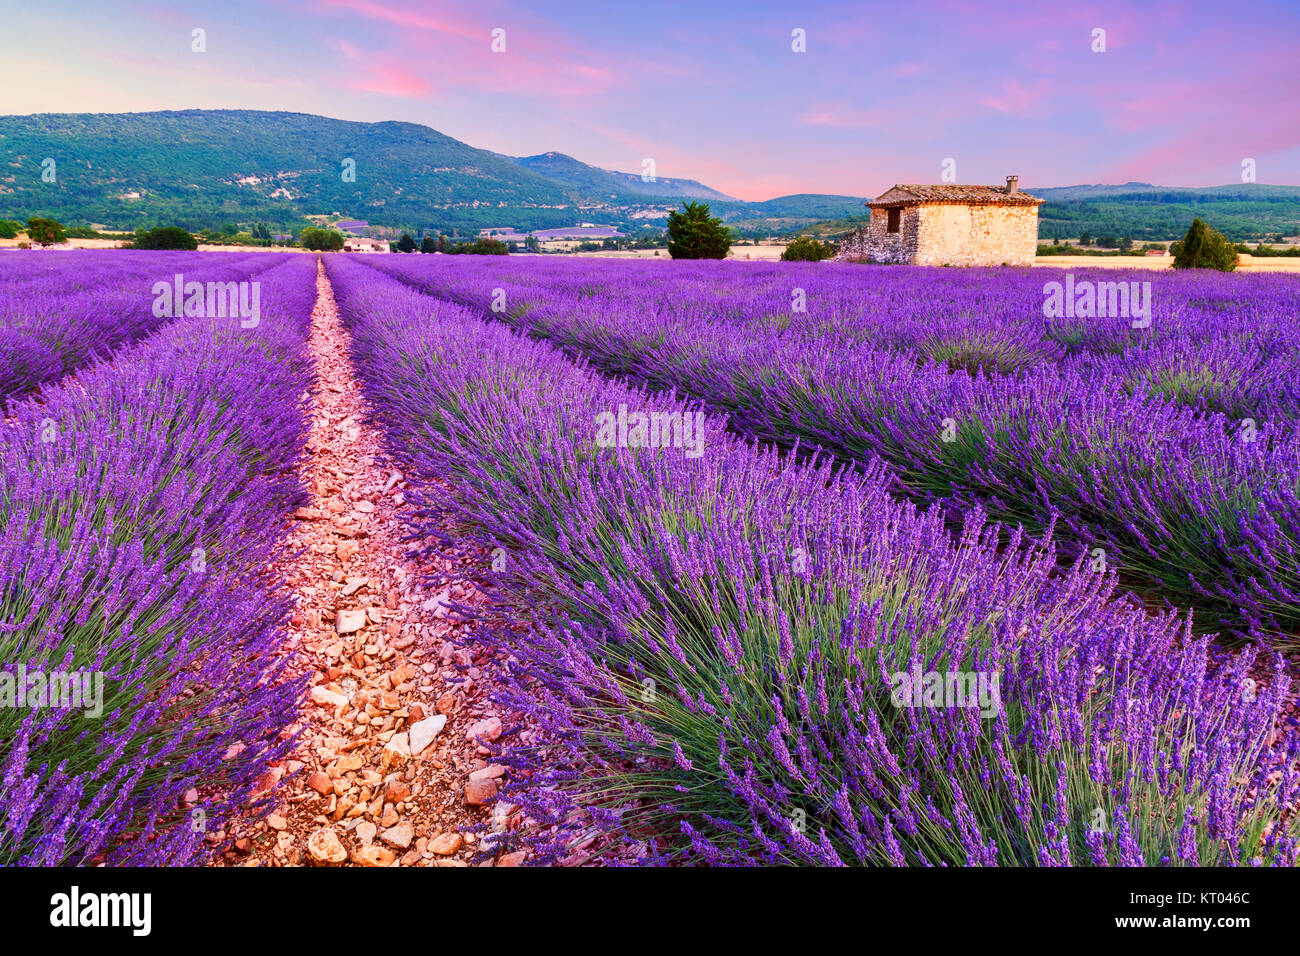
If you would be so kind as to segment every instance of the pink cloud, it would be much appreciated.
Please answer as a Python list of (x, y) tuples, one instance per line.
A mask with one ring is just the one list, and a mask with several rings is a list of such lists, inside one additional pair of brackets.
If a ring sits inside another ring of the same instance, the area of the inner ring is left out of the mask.
[(380, 21), (403, 28), (454, 34), (467, 38), (482, 39), (486, 42), (489, 32), (478, 29), (466, 23), (453, 21), (445, 18), (435, 18), (413, 10), (404, 9), (397, 5), (372, 2), (368, 0), (322, 0), (322, 5), (326, 8), (341, 9), (366, 18)]
[[(610, 56), (583, 48), (568, 36), (536, 21), (531, 16), (514, 13), (498, 21), (442, 13), (430, 14), (423, 5), (383, 4), (369, 0), (320, 0), (322, 9), (340, 16), (360, 18), (393, 29), (388, 49), (363, 51), (351, 44), (339, 47), (346, 57), (365, 60), (372, 72), (391, 72), (406, 68), (394, 64), (437, 63), (440, 86), (494, 93), (516, 93), (531, 96), (569, 97), (598, 95), (628, 84), (633, 76), (644, 73), (635, 61), (613, 60)], [(395, 95), (422, 96), (416, 83), (390, 86)], [(494, 30), (504, 29), (505, 51), (494, 52)], [(348, 88), (369, 90), (370, 84), (344, 81)]]
[(430, 92), (431, 87), (425, 79), (398, 66), (379, 64), (372, 64), (367, 67), (370, 76), (354, 84), (353, 89), (393, 96), (410, 97), (422, 97)]

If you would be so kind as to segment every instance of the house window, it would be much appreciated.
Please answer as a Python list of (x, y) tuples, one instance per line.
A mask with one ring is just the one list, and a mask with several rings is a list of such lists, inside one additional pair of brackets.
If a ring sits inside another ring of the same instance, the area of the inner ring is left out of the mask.
[(887, 232), (892, 233), (896, 233), (900, 232), (901, 208), (892, 208), (887, 210)]

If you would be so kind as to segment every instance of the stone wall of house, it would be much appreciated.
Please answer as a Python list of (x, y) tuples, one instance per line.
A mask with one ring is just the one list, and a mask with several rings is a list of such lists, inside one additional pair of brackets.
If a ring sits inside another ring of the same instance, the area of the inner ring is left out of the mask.
[(887, 264), (905, 264), (913, 262), (917, 254), (919, 237), (920, 207), (902, 207), (899, 232), (893, 233), (887, 232), (888, 222), (887, 209), (871, 209), (869, 224), (846, 237), (841, 244), (838, 261), (882, 263)]
[(920, 265), (993, 266), (1008, 265), (1031, 265), (1036, 255), (1037, 241), (1037, 206), (929, 204), (920, 206), (921, 215), (916, 254), (911, 261)]

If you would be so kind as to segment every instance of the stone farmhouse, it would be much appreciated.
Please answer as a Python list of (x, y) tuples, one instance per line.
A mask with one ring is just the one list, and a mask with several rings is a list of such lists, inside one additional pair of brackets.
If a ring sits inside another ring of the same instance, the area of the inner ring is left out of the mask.
[(343, 251), (347, 252), (370, 253), (389, 253), (390, 249), (387, 241), (363, 237), (346, 237), (344, 241)]
[(871, 210), (869, 224), (844, 238), (838, 259), (842, 261), (926, 265), (994, 266), (1032, 264), (1036, 253), (1038, 207), (1045, 201), (1019, 191), (1017, 176), (1008, 176), (1006, 186), (898, 184), (865, 205)]

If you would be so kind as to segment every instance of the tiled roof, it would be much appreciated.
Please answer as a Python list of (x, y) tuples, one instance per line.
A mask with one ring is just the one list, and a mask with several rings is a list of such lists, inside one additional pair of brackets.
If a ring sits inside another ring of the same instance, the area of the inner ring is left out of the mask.
[(1008, 195), (1004, 186), (944, 184), (897, 184), (875, 200), (864, 204), (871, 208), (928, 203), (937, 203), (971, 205), (1039, 205), (1046, 201), (1023, 192)]

